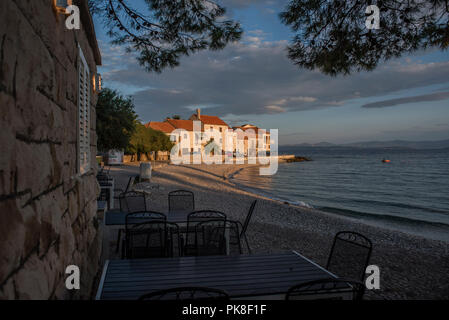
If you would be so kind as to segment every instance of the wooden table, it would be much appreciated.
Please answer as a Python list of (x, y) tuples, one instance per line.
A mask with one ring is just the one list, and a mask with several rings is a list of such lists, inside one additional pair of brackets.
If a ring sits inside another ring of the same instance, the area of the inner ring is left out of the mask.
[(284, 299), (287, 290), (292, 286), (302, 282), (323, 278), (337, 277), (293, 250), (288, 253), (255, 255), (186, 257), (125, 260), (110, 260), (106, 261), (96, 297), (99, 300), (136, 300), (142, 295), (154, 291), (184, 286), (203, 286), (221, 289), (227, 292), (232, 299)]

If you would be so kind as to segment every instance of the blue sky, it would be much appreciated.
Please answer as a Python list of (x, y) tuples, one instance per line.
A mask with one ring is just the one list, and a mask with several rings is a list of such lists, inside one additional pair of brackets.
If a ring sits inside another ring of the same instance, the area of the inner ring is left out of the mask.
[(245, 0), (227, 0), (222, 2), (227, 9), (227, 17), (239, 20), (245, 32), (242, 41), (215, 52), (204, 51), (182, 59), (180, 67), (165, 70), (162, 74), (148, 73), (137, 64), (134, 56), (124, 52), (123, 48), (111, 46), (100, 23), (95, 19), (96, 28), (104, 65), (98, 71), (103, 74), (104, 85), (118, 90), (124, 94), (133, 96), (139, 117), (143, 122), (160, 121), (176, 113), (187, 119), (196, 107), (202, 107), (202, 114), (219, 115), (232, 126), (250, 122), (266, 129), (279, 129), (280, 144), (313, 143), (324, 141), (342, 143), (370, 140), (430, 140), (449, 139), (449, 52), (431, 50), (383, 63), (375, 71), (331, 78), (316, 71), (309, 71), (296, 67), (287, 59), (285, 48), (293, 34), (287, 27), (281, 24), (278, 15), (288, 1), (282, 0), (261, 1)]

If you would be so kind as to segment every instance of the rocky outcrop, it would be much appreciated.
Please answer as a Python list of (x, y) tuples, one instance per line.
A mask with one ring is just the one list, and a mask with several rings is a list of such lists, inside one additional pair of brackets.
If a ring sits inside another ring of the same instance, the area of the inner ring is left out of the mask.
[(293, 156), (295, 157), (289, 158), (283, 160), (288, 163), (293, 162), (297, 162), (312, 161), (312, 159), (305, 157), (297, 156)]

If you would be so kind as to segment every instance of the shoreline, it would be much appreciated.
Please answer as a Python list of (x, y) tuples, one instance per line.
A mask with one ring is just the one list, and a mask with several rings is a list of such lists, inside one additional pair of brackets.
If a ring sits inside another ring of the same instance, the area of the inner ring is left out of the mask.
[[(449, 246), (449, 225), (442, 223), (404, 218), (365, 212), (357, 212), (342, 208), (328, 207), (330, 208), (313, 206), (306, 202), (299, 200), (295, 201), (287, 198), (284, 199), (274, 194), (270, 194), (261, 189), (253, 187), (249, 187), (234, 180), (233, 179), (244, 170), (252, 167), (248, 166), (237, 170), (230, 175), (229, 180), (237, 188), (265, 198), (269, 200), (275, 201), (301, 209), (313, 209), (328, 214), (360, 223), (392, 231), (405, 233), (414, 236), (422, 237), (429, 240), (441, 241), (446, 242)], [(427, 230), (415, 230), (418, 225)], [(438, 232), (438, 236), (432, 236), (432, 232)], [(281, 163), (289, 163), (285, 161)]]
[[(367, 292), (366, 299), (449, 299), (449, 251), (447, 242), (428, 239), (418, 236), (366, 224), (351, 218), (344, 217), (314, 209), (290, 205), (241, 189), (230, 181), (235, 173), (253, 165), (170, 165), (154, 170), (153, 183), (160, 184), (161, 188), (150, 195), (151, 210), (162, 212), (168, 211), (167, 192), (178, 189), (185, 189), (193, 191), (195, 195), (196, 210), (213, 209), (225, 212), (230, 219), (243, 221), (253, 200), (258, 200), (257, 206), (249, 226), (247, 234), (253, 253), (271, 253), (295, 250), (324, 267), (335, 234), (339, 231), (350, 230), (362, 233), (373, 241), (373, 252), (370, 263), (379, 266), (381, 273), (381, 289)], [(125, 166), (121, 168), (114, 168), (110, 170), (114, 176), (123, 171), (129, 173), (138, 171), (138, 167)]]

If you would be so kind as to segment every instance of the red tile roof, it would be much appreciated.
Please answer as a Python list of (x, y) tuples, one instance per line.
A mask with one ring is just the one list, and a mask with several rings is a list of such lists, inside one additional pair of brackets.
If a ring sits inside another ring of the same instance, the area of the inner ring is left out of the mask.
[(176, 128), (167, 122), (160, 122), (150, 121), (149, 123), (145, 124), (145, 127), (149, 127), (155, 130), (161, 131), (165, 133), (170, 133)]
[(223, 121), (223, 120), (216, 116), (201, 115), (200, 118), (201, 121), (205, 124), (212, 125), (216, 125), (225, 126), (229, 127), (228, 124)]
[(191, 120), (183, 120), (171, 119), (167, 119), (166, 122), (167, 122), (175, 128), (178, 129), (183, 129), (189, 131), (193, 131), (193, 121)]
[[(243, 132), (239, 132), (238, 137), (239, 138), (243, 137), (245, 135), (242, 133), (251, 130), (254, 132), (255, 136), (259, 134), (259, 130), (264, 130), (262, 129), (261, 129), (256, 126), (249, 125), (245, 125), (245, 127), (241, 126), (235, 127), (233, 127), (233, 130), (236, 131), (239, 129), (243, 131)], [(265, 130), (264, 134), (269, 135), (270, 135), (270, 132), (267, 130)], [(253, 134), (253, 133), (250, 133), (251, 131), (247, 133), (251, 138)]]
[(198, 119), (198, 115), (196, 114), (195, 114), (190, 117), (191, 120), (200, 120), (203, 124), (212, 125), (224, 126), (229, 127), (228, 124), (221, 119), (217, 116), (200, 115), (200, 119)]

